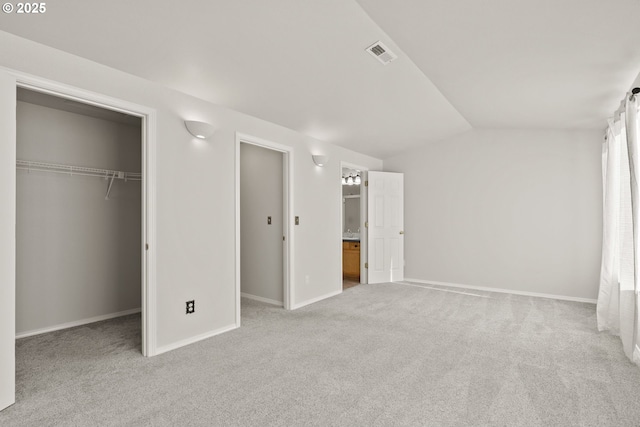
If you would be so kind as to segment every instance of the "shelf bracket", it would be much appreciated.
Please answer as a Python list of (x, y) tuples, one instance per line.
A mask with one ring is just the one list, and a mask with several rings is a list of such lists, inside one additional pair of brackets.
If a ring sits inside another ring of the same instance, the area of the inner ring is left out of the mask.
[(105, 200), (109, 200), (109, 196), (112, 186), (114, 180), (116, 175), (116, 172), (113, 172), (113, 173), (110, 180), (107, 190), (106, 197), (105, 195)]

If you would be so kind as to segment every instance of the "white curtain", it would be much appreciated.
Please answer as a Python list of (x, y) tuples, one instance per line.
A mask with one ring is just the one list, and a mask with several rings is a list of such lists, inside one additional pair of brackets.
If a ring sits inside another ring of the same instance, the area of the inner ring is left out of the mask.
[(627, 332), (631, 338), (626, 341), (625, 352), (636, 364), (640, 359), (640, 350), (638, 346), (638, 294), (640, 275), (638, 258), (640, 254), (639, 246), (640, 216), (640, 165), (638, 133), (638, 105), (636, 96), (632, 96), (627, 99), (625, 112), (626, 116), (626, 130), (631, 188), (631, 197), (633, 240), (633, 283), (626, 289), (621, 288), (621, 314), (624, 308), (626, 316), (634, 319)]
[(638, 348), (638, 293), (640, 277), (638, 258), (640, 254), (640, 189), (638, 185), (640, 181), (640, 171), (638, 131), (638, 105), (634, 95), (626, 99), (625, 110), (618, 119), (610, 121), (603, 146), (603, 243), (600, 288), (598, 297), (597, 314), (598, 329), (602, 331), (607, 330), (611, 333), (620, 336), (625, 354), (636, 363), (640, 363), (640, 348)]
[(603, 192), (603, 243), (600, 284), (597, 307), (597, 317), (598, 329), (602, 331), (609, 330), (612, 334), (619, 335), (620, 326), (619, 309), (619, 255), (618, 244), (619, 240), (620, 190), (620, 121), (616, 122), (610, 120), (603, 144), (602, 157)]

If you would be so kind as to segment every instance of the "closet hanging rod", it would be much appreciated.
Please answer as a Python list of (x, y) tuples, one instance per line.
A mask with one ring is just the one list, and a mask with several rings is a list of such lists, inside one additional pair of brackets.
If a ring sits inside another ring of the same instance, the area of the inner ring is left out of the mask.
[(142, 177), (142, 173), (116, 171), (112, 170), (85, 167), (79, 166), (67, 165), (39, 162), (20, 160), (16, 160), (16, 168), (21, 170), (58, 173), (62, 174), (94, 177), (98, 177), (106, 179), (122, 179), (126, 181), (141, 181)]

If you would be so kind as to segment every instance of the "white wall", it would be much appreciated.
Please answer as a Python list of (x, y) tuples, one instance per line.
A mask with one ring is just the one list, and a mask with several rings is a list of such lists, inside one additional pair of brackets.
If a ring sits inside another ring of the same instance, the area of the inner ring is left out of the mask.
[(597, 296), (600, 263), (602, 207), (601, 178), (601, 131), (557, 131), (477, 130), (385, 160), (385, 170), (405, 173), (405, 246), (406, 262), (405, 277), (416, 279), (592, 299)]
[[(139, 78), (51, 48), (0, 31), (0, 66), (20, 71), (156, 109), (157, 113), (157, 182), (156, 243), (157, 281), (157, 341), (160, 351), (235, 324), (235, 196), (234, 179), (235, 133), (240, 132), (289, 146), (293, 149), (294, 193), (294, 214), (300, 216), (301, 225), (294, 227), (293, 243), (295, 253), (293, 285), (295, 306), (341, 290), (341, 202), (340, 162), (344, 161), (374, 169), (381, 169), (382, 161), (316, 140), (286, 128), (191, 97)], [(218, 132), (206, 142), (191, 137), (184, 128), (184, 119), (206, 121), (219, 126)], [(314, 166), (311, 153), (328, 155), (331, 161), (323, 168)], [(185, 316), (185, 301), (196, 299), (196, 313)], [(12, 192), (2, 193), (5, 209), (13, 210)], [(1, 241), (2, 251), (9, 253), (13, 250), (11, 241)], [(11, 217), (3, 216), (0, 228), (10, 226)], [(0, 286), (12, 287), (14, 281), (5, 281)], [(10, 274), (2, 271), (2, 278)]]
[[(91, 318), (140, 308), (141, 282), (141, 182), (114, 181), (109, 200), (104, 200), (108, 181), (96, 178), (19, 170), (17, 176), (16, 334), (24, 333)], [(141, 171), (141, 128), (18, 101), (17, 108), (17, 159), (135, 172)]]
[[(241, 216), (241, 292), (250, 295), (284, 304), (283, 278), (283, 153), (242, 142), (240, 146)], [(269, 226), (267, 219), (270, 216), (272, 220)]]

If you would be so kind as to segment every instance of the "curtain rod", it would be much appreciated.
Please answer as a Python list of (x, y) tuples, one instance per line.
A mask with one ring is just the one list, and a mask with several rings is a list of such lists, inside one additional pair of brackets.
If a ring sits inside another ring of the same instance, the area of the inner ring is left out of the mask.
[(619, 118), (620, 114), (625, 110), (626, 105), (627, 97), (630, 92), (630, 97), (632, 97), (640, 93), (640, 87), (634, 87), (626, 94), (620, 102), (620, 104), (618, 108), (613, 114), (614, 119), (615, 119)]

